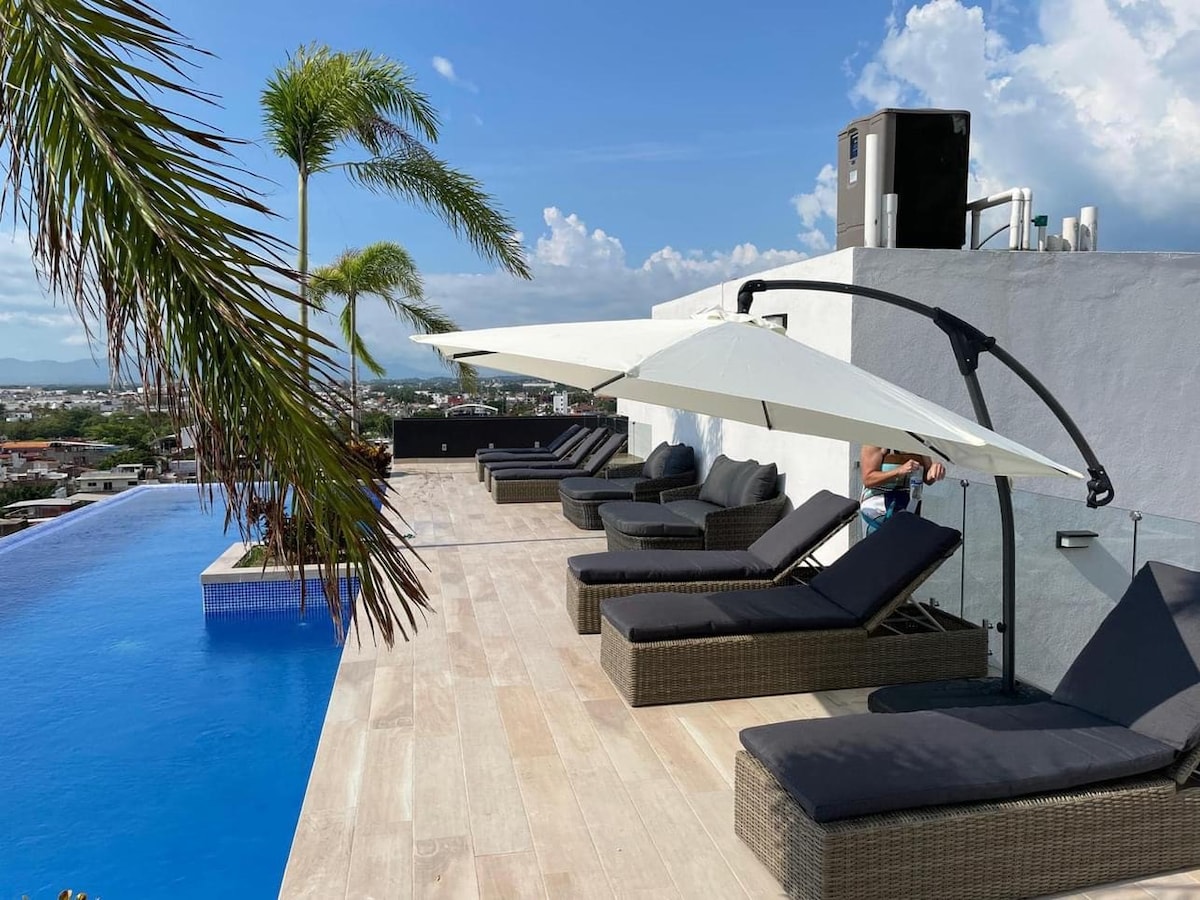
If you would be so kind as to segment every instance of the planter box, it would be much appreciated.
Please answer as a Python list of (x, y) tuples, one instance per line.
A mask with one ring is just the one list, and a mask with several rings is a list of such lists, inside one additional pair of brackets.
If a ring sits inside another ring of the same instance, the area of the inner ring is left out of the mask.
[[(201, 574), (204, 616), (279, 616), (300, 617), (301, 580), (290, 576), (286, 567), (266, 566), (235, 567), (249, 549), (239, 542), (228, 549)], [(305, 618), (330, 618), (322, 581), (315, 574), (315, 565), (311, 570), (313, 577), (304, 578)], [(359, 592), (359, 579), (349, 573), (348, 567), (343, 566), (339, 578), (339, 590), (343, 605), (343, 615), (348, 615), (351, 602)]]

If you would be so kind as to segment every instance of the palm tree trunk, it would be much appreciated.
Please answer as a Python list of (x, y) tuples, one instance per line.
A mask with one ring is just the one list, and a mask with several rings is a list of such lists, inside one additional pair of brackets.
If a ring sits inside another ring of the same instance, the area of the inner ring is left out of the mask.
[(298, 261), (297, 268), (300, 276), (299, 295), (301, 300), (300, 313), (300, 324), (305, 333), (302, 338), (303, 344), (303, 376), (307, 385), (309, 378), (308, 298), (308, 208), (307, 173), (301, 168), (298, 181), (298, 211), (299, 225), (298, 248)]
[(350, 311), (350, 328), (353, 338), (350, 349), (352, 418), (352, 435), (357, 438), (360, 432), (359, 421), (360, 416), (359, 409), (356, 347), (354, 342), (357, 338), (356, 305), (356, 296), (354, 292), (350, 292), (348, 299)]

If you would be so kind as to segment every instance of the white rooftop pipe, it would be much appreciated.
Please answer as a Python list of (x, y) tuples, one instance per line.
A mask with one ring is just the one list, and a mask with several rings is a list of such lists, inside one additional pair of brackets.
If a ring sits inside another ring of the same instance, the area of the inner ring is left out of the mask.
[(1079, 221), (1078, 217), (1064, 217), (1063, 221), (1061, 238), (1062, 244), (1061, 249), (1067, 251), (1079, 250)]
[(868, 133), (865, 140), (864, 181), (864, 247), (880, 247), (880, 209), (882, 178), (882, 158), (879, 145), (879, 135)]
[(1079, 250), (1094, 251), (1098, 249), (1098, 208), (1094, 206), (1087, 206), (1082, 208), (1079, 219)]
[(1028, 240), (1022, 241), (1022, 233), (1026, 221), (1032, 221), (1032, 191), (1027, 188), (1012, 188), (1012, 189), (969, 202), (967, 208), (971, 215), (971, 232), (970, 249), (978, 249), (980, 245), (980, 222), (982, 211), (1010, 202), (1013, 206), (1010, 216), (1009, 250), (1018, 250), (1028, 245)]
[(1026, 250), (1031, 249), (1031, 238), (1033, 217), (1033, 192), (1031, 188), (1025, 187), (1022, 192), (1023, 220), (1021, 230), (1021, 249)]
[(883, 196), (883, 201), (884, 245), (888, 248), (896, 248), (897, 240), (898, 194), (890, 193)]

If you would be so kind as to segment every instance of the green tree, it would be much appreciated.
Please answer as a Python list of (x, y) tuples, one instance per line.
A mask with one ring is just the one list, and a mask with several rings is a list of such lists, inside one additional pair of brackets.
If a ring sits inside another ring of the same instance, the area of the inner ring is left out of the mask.
[[(379, 516), (359, 483), (373, 474), (346, 445), (333, 424), (345, 410), (344, 398), (331, 387), (343, 377), (327, 340), (278, 312), (280, 302), (299, 302), (297, 273), (282, 258), (291, 249), (256, 225), (271, 212), (238, 177), (236, 142), (173, 108), (212, 101), (181, 74), (196, 58), (185, 39), (143, 0), (0, 0), (0, 136), (5, 148), (0, 209), (28, 231), (35, 264), (50, 292), (73, 305), (89, 333), (107, 333), (109, 371), (135, 373), (160, 400), (176, 431), (195, 424), (202, 469), (224, 490), (229, 517), (247, 533), (248, 502), (289, 496), (297, 513), (318, 524), (318, 570), (337, 628), (341, 626), (336, 560), (342, 552), (362, 585), (355, 623), (363, 616), (386, 644), (415, 626), (415, 610), (429, 602), (407, 559), (395, 516)], [(261, 477), (244, 478), (246, 459), (256, 466)]]
[(330, 298), (337, 297), (345, 300), (339, 319), (350, 357), (352, 428), (354, 434), (359, 434), (358, 360), (377, 377), (385, 376), (386, 370), (373, 356), (363, 342), (357, 326), (357, 301), (360, 296), (375, 296), (381, 299), (392, 313), (422, 333), (442, 333), (457, 330), (457, 326), (437, 307), (424, 301), (421, 278), (410, 256), (404, 248), (393, 242), (381, 241), (360, 249), (347, 249), (334, 263), (317, 269), (312, 275), (309, 298), (314, 307), (324, 310)]
[(112, 453), (97, 463), (96, 470), (108, 471), (118, 465), (134, 463), (144, 466), (157, 466), (157, 457), (147, 446), (143, 445)]
[[(269, 80), (261, 96), (267, 138), (275, 152), (295, 164), (298, 177), (298, 263), (301, 297), (301, 328), (307, 330), (308, 232), (308, 184), (312, 175), (337, 169), (368, 189), (422, 205), (438, 216), (457, 234), (465, 237), (484, 258), (496, 262), (518, 277), (531, 277), (513, 225), (475, 178), (450, 167), (432, 153), (427, 145), (438, 142), (439, 117), (426, 95), (416, 89), (411, 74), (399, 63), (368, 51), (336, 52), (321, 44), (301, 47)], [(335, 153), (350, 146), (365, 152), (365, 159), (335, 161)]]
[(392, 434), (393, 415), (385, 412), (372, 410), (361, 413), (361, 427), (363, 435), (380, 436), (391, 438)]
[(33, 500), (47, 499), (53, 496), (57, 486), (54, 482), (31, 482), (25, 481), (16, 483), (0, 486), (0, 510), (11, 503)]

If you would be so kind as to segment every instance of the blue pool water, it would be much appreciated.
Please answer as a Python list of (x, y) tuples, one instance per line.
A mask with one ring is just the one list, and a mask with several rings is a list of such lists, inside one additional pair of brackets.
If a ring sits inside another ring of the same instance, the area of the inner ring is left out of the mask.
[(222, 532), (221, 513), (201, 514), (195, 487), (145, 488), (57, 522), (0, 541), (0, 899), (50, 898), (66, 887), (106, 900), (157, 898), (269, 898), (277, 895), (339, 658), (327, 616), (314, 616), (310, 625), (278, 618), (203, 621), (199, 573), (234, 540)]

